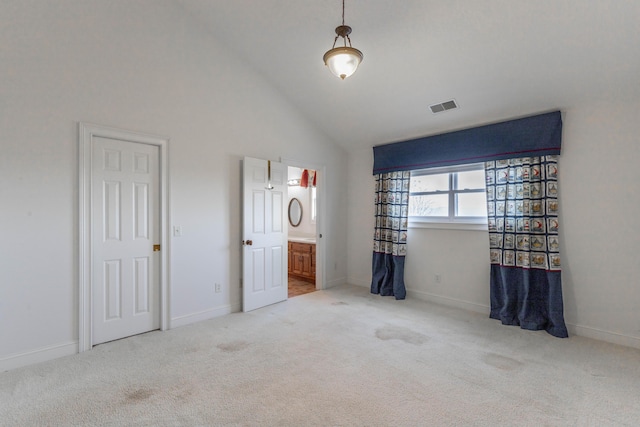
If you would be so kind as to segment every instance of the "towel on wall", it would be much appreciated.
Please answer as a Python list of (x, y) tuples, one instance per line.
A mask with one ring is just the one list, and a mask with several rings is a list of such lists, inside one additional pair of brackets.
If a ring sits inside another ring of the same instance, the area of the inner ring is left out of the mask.
[(315, 170), (310, 170), (304, 169), (301, 176), (300, 182), (300, 186), (304, 188), (311, 187), (316, 187), (316, 175), (317, 175)]

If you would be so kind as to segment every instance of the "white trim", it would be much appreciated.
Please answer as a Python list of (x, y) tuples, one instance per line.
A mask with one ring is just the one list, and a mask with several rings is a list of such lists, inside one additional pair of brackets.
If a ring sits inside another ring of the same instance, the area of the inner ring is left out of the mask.
[(0, 359), (0, 372), (2, 372), (27, 366), (48, 361), (61, 357), (73, 355), (78, 353), (78, 342), (72, 342), (44, 347), (22, 353), (17, 353), (9, 355)]
[(345, 277), (340, 277), (327, 282), (326, 282), (324, 290), (325, 289), (343, 285), (347, 283), (347, 281)]
[[(316, 202), (317, 198), (317, 188), (315, 187), (310, 187), (310, 191), (308, 192), (309, 198), (310, 221), (311, 224), (316, 225), (316, 219), (318, 215), (317, 211), (317, 206)], [(314, 199), (314, 192), (316, 193), (316, 197)], [(314, 209), (314, 205), (316, 205), (315, 207), (316, 209)]]
[(567, 328), (570, 334), (574, 334), (578, 336), (589, 338), (614, 344), (640, 349), (640, 337), (636, 337), (590, 327), (581, 325), (566, 323)]
[[(604, 342), (640, 349), (640, 337), (631, 336), (613, 332), (601, 330), (596, 328), (565, 322), (571, 338), (572, 335), (593, 339)], [(490, 310), (489, 305), (466, 301), (458, 299), (434, 294), (427, 292), (407, 289), (407, 296), (419, 300), (439, 304), (450, 307), (471, 311), (489, 316)], [(362, 278), (358, 279), (351, 277), (348, 280), (348, 284), (361, 287), (368, 288), (367, 279)]]
[(241, 304), (235, 304), (233, 305), (226, 305), (212, 309), (205, 310), (198, 312), (176, 317), (171, 319), (171, 328), (174, 328), (184, 326), (202, 321), (209, 320), (213, 318), (220, 317), (232, 313), (241, 311)]
[(326, 282), (326, 243), (325, 245), (326, 237), (323, 233), (323, 227), (326, 222), (326, 189), (327, 185), (326, 174), (326, 166), (321, 164), (315, 164), (307, 162), (283, 158), (279, 160), (286, 166), (311, 169), (318, 171), (316, 190), (316, 246), (316, 289), (321, 290), (330, 286)]
[(448, 222), (439, 222), (427, 221), (413, 220), (409, 219), (408, 226), (409, 229), (439, 229), (458, 230), (462, 230), (479, 231), (488, 232), (488, 224), (486, 223)]
[(488, 316), (490, 312), (490, 306), (473, 302), (462, 300), (455, 298), (433, 294), (428, 292), (407, 289), (407, 295), (423, 301), (435, 303), (446, 306), (465, 310), (487, 315)]
[[(571, 324), (567, 322), (566, 325), (571, 337), (573, 335), (593, 339), (604, 342), (640, 349), (640, 337), (636, 337), (576, 324)], [(445, 306), (457, 308), (480, 313), (488, 316), (490, 312), (490, 306), (439, 295), (434, 294), (427, 292), (407, 289), (407, 296), (421, 300), (440, 304)]]
[(160, 330), (167, 330), (169, 326), (169, 262), (170, 258), (168, 237), (169, 233), (169, 227), (168, 138), (80, 122), (79, 127), (79, 225), (79, 247), (78, 251), (79, 261), (78, 281), (79, 285), (79, 312), (78, 325), (79, 329), (78, 351), (83, 352), (92, 348), (91, 288), (92, 266), (91, 246), (92, 240), (91, 230), (92, 210), (91, 199), (92, 151), (91, 147), (94, 137), (102, 137), (122, 140), (158, 146), (160, 151), (159, 169), (160, 177), (160, 242), (161, 246), (160, 291)]
[(359, 278), (353, 277), (347, 277), (345, 284), (346, 283), (352, 285), (361, 287), (370, 288), (371, 286), (371, 278), (370, 276), (368, 277), (363, 277)]

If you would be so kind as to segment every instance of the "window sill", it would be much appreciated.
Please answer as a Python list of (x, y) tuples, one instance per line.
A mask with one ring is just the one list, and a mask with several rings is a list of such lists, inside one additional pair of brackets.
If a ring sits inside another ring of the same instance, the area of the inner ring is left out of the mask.
[(409, 221), (408, 226), (409, 229), (415, 228), (416, 229), (434, 229), (457, 230), (477, 231), (481, 231), (488, 232), (488, 225), (485, 223), (474, 223), (452, 222), (439, 222), (417, 221)]

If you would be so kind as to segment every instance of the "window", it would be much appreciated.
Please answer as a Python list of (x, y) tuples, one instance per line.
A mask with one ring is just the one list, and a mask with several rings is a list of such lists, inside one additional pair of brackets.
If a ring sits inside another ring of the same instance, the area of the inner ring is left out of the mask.
[(477, 224), (482, 225), (481, 229), (486, 229), (487, 216), (486, 205), (485, 180), (484, 163), (474, 164), (411, 171), (409, 206), (409, 221), (414, 226), (440, 224)]
[(314, 224), (316, 223), (316, 213), (317, 209), (316, 198), (317, 198), (316, 187), (311, 187), (310, 196), (310, 205), (311, 209), (310, 218), (311, 223)]

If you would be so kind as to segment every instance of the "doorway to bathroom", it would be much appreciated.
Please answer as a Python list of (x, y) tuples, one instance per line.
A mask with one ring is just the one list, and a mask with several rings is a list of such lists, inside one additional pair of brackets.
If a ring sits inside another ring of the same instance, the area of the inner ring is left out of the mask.
[(319, 196), (322, 179), (322, 172), (312, 167), (294, 164), (289, 161), (288, 166), (288, 232), (288, 298), (305, 294), (323, 288), (321, 271), (322, 259), (322, 235), (319, 231)]

